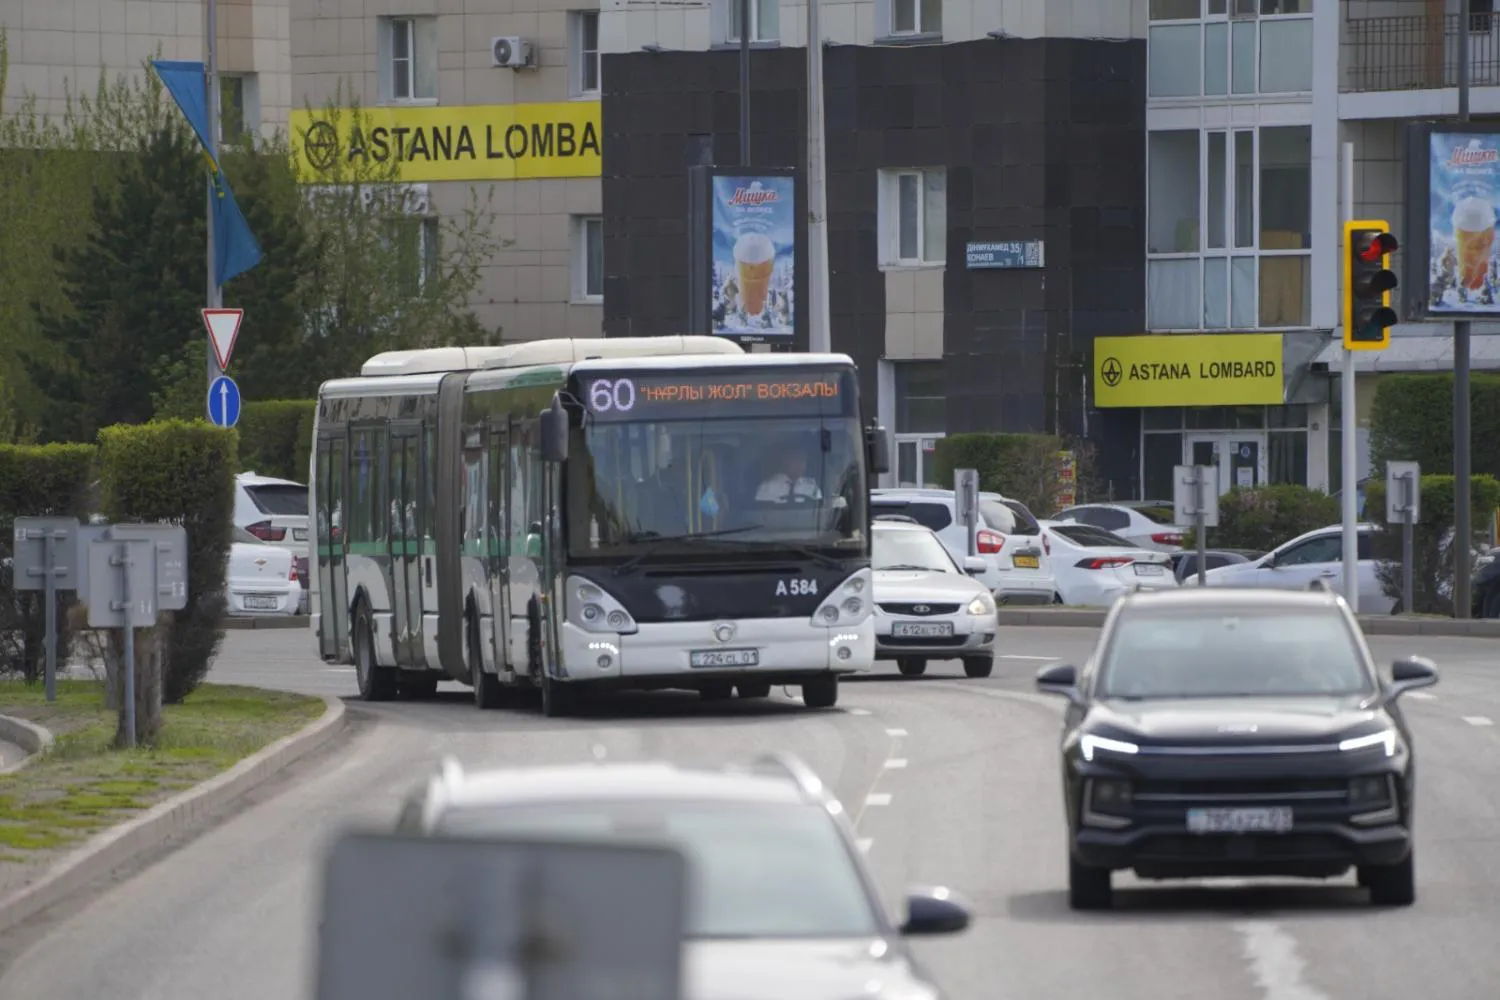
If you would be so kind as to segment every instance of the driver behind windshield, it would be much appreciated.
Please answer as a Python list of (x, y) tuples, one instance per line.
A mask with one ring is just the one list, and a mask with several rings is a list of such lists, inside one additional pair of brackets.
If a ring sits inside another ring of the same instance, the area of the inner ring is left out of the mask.
[(807, 457), (806, 451), (796, 442), (784, 442), (779, 449), (777, 471), (772, 472), (759, 486), (755, 498), (757, 502), (788, 503), (792, 498), (822, 500), (822, 493), (816, 481), (811, 477), (806, 475)]

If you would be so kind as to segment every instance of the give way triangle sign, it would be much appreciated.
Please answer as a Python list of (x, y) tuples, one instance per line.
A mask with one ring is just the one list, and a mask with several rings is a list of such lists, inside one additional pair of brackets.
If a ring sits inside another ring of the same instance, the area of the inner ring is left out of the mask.
[(202, 315), (221, 372), (227, 370), (230, 359), (233, 353), (244, 312), (242, 308), (203, 308)]

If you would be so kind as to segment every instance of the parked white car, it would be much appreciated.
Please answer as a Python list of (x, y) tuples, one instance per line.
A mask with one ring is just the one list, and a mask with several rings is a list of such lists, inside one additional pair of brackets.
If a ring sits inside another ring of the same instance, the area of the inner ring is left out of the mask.
[(992, 673), (997, 625), (996, 604), (987, 587), (975, 577), (987, 567), (987, 561), (976, 555), (956, 562), (935, 533), (920, 524), (891, 520), (872, 521), (873, 598), (876, 606), (876, 660), (895, 660), (902, 675), (914, 676), (924, 673), (929, 659), (961, 659), (967, 677), (987, 677)]
[(1040, 522), (1044, 546), (1063, 603), (1071, 606), (1108, 607), (1121, 596), (1139, 589), (1164, 589), (1178, 586), (1169, 554), (1140, 547), (1119, 536), (1088, 524), (1045, 520)]
[(1141, 501), (1135, 502), (1101, 503), (1079, 505), (1065, 509), (1054, 515), (1053, 519), (1059, 521), (1072, 521), (1093, 526), (1109, 532), (1140, 548), (1157, 551), (1174, 552), (1180, 550), (1190, 529), (1175, 523), (1173, 519), (1173, 505), (1169, 502)]
[(291, 551), (305, 591), (309, 585), (308, 535), (309, 523), (309, 494), (307, 485), (293, 481), (260, 475), (252, 471), (236, 475), (236, 493), (233, 524), (264, 542)]
[[(1332, 590), (1343, 593), (1342, 528), (1338, 525), (1332, 525), (1303, 534), (1285, 543), (1258, 559), (1248, 562), (1207, 570), (1204, 585), (1304, 590), (1316, 579)], [(1373, 557), (1375, 525), (1367, 522), (1358, 525), (1357, 539), (1359, 610), (1363, 613), (1389, 614), (1397, 602), (1386, 594), (1377, 573), (1378, 562)], [(1191, 577), (1184, 585), (1197, 585), (1196, 577)]]
[[(983, 491), (979, 498), (980, 523), (975, 529), (974, 552), (986, 561), (986, 569), (977, 577), (1000, 604), (1053, 604), (1057, 592), (1034, 518), (1022, 517), (1001, 494)], [(905, 515), (935, 532), (951, 556), (960, 563), (969, 555), (969, 541), (964, 527), (956, 518), (956, 498), (953, 490), (904, 488), (872, 490), (870, 503), (872, 517), (888, 514)]]
[(300, 580), (296, 560), (292, 550), (263, 541), (236, 526), (232, 531), (232, 541), (226, 575), (227, 613), (232, 616), (292, 616), (303, 612), (306, 595)]

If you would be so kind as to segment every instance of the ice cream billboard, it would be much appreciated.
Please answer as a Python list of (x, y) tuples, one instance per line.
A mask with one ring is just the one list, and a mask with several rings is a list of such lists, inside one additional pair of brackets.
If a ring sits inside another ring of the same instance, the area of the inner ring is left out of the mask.
[(1500, 201), (1500, 134), (1492, 133), (1433, 131), (1430, 136), (1430, 201), (1428, 271), (1428, 312), (1436, 314), (1499, 314), (1500, 268), (1495, 237), (1497, 205)]
[(712, 334), (752, 338), (789, 337), (794, 333), (796, 225), (794, 178), (787, 176), (719, 176), (712, 179), (710, 316)]

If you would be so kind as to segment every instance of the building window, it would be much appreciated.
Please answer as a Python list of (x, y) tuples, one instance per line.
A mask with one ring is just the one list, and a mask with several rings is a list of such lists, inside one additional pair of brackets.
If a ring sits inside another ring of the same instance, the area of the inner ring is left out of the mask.
[(948, 389), (943, 361), (910, 361), (895, 363), (894, 368), (894, 387), (896, 403), (895, 432), (899, 434), (942, 434), (946, 428), (946, 401)]
[(426, 289), (430, 280), (436, 277), (439, 264), (440, 225), (438, 218), (429, 216), (399, 216), (386, 222), (386, 244), (396, 252), (396, 275), (402, 289), (408, 296), (416, 297)]
[(437, 99), (437, 47), (436, 16), (381, 18), (378, 41), (382, 71), (381, 90), (383, 98), (388, 101), (430, 101)]
[(228, 146), (242, 144), (250, 141), (259, 124), (258, 94), (257, 79), (254, 74), (220, 74), (219, 79), (220, 102), (218, 143)]
[(1148, 326), (1155, 330), (1306, 328), (1311, 322), (1311, 129), (1307, 126), (1279, 126), (1256, 129), (1152, 131), (1148, 136)]
[(591, 216), (573, 218), (572, 249), (574, 300), (582, 302), (602, 302), (604, 288), (603, 226), (601, 217)]
[[(749, 0), (750, 36), (751, 42), (773, 42), (779, 40), (779, 14), (780, 0)], [(742, 0), (727, 0), (723, 7), (726, 24), (725, 38), (727, 42), (739, 43), (743, 5)]]
[(570, 14), (572, 90), (575, 96), (597, 96), (600, 89), (599, 16), (598, 11), (575, 11)]
[(890, 34), (894, 36), (913, 35), (940, 35), (942, 31), (942, 0), (889, 0), (890, 22)]
[(885, 266), (918, 266), (944, 263), (946, 254), (947, 221), (946, 216), (946, 174), (942, 168), (915, 168), (881, 171), (878, 210), (882, 242), (881, 264)]
[(1310, 92), (1312, 88), (1312, 0), (1151, 0), (1148, 39), (1148, 96), (1155, 98), (1194, 98), (1202, 96), (1240, 96)]

